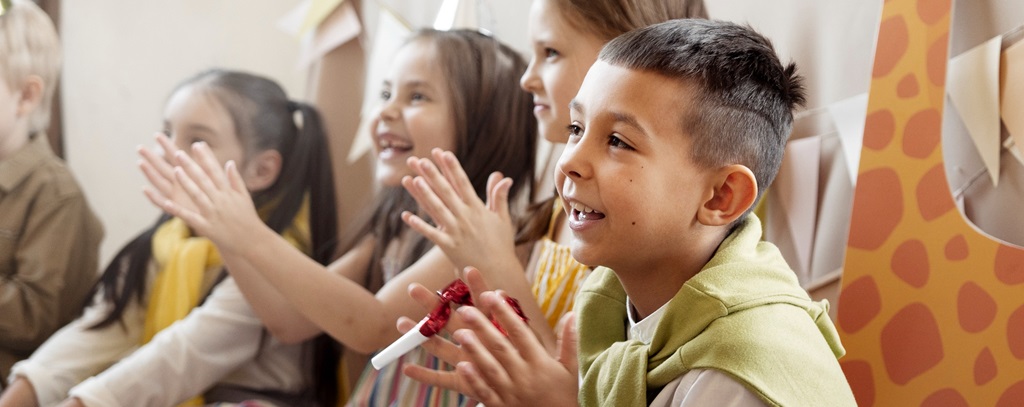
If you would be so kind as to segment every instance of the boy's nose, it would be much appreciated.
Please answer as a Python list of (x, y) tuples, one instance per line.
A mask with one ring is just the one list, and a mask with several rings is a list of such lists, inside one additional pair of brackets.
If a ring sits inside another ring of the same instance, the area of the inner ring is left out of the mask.
[(563, 150), (557, 165), (558, 171), (565, 176), (573, 178), (582, 178), (588, 175), (587, 165), (583, 151), (584, 145), (578, 142), (567, 144)]

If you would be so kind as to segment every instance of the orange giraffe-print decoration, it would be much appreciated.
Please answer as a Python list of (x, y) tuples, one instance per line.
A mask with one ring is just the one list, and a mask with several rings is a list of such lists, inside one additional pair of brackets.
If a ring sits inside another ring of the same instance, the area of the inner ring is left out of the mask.
[(869, 96), (868, 113), (839, 304), (838, 327), (848, 354), (840, 361), (860, 406), (1024, 406), (1024, 249), (997, 242), (978, 231), (956, 210), (945, 174), (941, 146), (942, 117), (948, 56), (952, 0), (885, 0)]

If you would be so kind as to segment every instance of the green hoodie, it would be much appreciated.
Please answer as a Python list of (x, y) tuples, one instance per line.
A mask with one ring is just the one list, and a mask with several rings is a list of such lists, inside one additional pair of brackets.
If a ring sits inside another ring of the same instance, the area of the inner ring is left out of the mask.
[(579, 359), (583, 380), (579, 395), (581, 406), (644, 406), (667, 384), (692, 369), (717, 369), (736, 379), (771, 406), (855, 406), (856, 402), (837, 360), (845, 352), (827, 312), (828, 302), (817, 303), (810, 299), (775, 246), (761, 240), (760, 220), (751, 215), (724, 240), (713, 257), (698, 274), (685, 283), (667, 305), (650, 345), (627, 339), (626, 293), (612, 270), (600, 267), (588, 278), (577, 299), (579, 334)]

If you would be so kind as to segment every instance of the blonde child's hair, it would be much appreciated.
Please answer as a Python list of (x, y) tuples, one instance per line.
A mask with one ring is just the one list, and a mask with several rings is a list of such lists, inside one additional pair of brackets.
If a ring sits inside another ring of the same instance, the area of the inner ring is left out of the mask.
[(60, 42), (54, 24), (48, 16), (30, 0), (13, 0), (12, 7), (0, 16), (0, 75), (10, 89), (15, 90), (20, 89), (29, 76), (38, 76), (43, 82), (43, 93), (40, 105), (32, 114), (29, 121), (29, 134), (45, 131), (49, 124), (52, 103), (61, 68), (61, 51)]

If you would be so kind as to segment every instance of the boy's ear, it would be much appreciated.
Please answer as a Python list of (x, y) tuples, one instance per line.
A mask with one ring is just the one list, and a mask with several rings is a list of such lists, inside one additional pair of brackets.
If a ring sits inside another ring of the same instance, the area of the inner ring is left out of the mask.
[(277, 179), (281, 172), (283, 161), (281, 154), (277, 150), (269, 149), (261, 152), (250, 159), (242, 175), (248, 190), (252, 192), (263, 190), (270, 187)]
[(743, 165), (733, 164), (720, 169), (713, 174), (713, 190), (710, 198), (703, 203), (697, 214), (698, 221), (707, 226), (722, 226), (730, 224), (741, 216), (754, 204), (758, 191), (756, 178), (750, 169)]
[(18, 101), (17, 114), (20, 116), (28, 115), (38, 107), (42, 100), (45, 86), (41, 77), (34, 75), (28, 75), (20, 89), (20, 97)]

